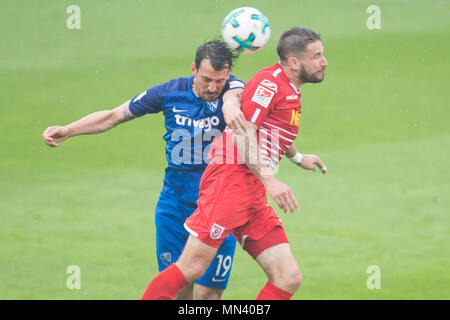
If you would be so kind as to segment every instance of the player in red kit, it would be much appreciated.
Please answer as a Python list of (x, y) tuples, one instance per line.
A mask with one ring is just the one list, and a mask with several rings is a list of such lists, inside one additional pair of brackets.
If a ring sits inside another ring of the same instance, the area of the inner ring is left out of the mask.
[(280, 220), (272, 207), (267, 204), (266, 191), (273, 198), (277, 205), (286, 212), (288, 208), (292, 212), (298, 209), (298, 202), (289, 187), (275, 178), (273, 171), (284, 154), (300, 166), (306, 169), (313, 170), (316, 164), (325, 174), (326, 168), (317, 155), (300, 155), (293, 144), (298, 132), (298, 124), (301, 114), (300, 92), (299, 87), (306, 82), (318, 83), (324, 79), (324, 73), (327, 62), (323, 55), (323, 46), (317, 33), (305, 28), (294, 28), (282, 34), (277, 49), (280, 59), (279, 63), (261, 70), (250, 80), (244, 90), (242, 98), (242, 110), (247, 121), (246, 127), (241, 130), (226, 129), (221, 138), (214, 140), (210, 153), (210, 162), (201, 179), (197, 211), (185, 221), (185, 227), (191, 234), (179, 260), (152, 280), (141, 299), (172, 299), (179, 290), (191, 282), (202, 276), (223, 240), (230, 232), (235, 236), (242, 246), (260, 265), (268, 277), (268, 281), (256, 299), (290, 299), (300, 285), (302, 277)]

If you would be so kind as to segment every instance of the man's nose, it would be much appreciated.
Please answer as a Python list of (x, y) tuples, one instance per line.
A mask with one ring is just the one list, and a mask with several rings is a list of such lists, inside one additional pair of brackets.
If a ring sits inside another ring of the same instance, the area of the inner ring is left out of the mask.
[(211, 92), (215, 92), (217, 88), (217, 85), (215, 83), (211, 82), (208, 87), (208, 90)]

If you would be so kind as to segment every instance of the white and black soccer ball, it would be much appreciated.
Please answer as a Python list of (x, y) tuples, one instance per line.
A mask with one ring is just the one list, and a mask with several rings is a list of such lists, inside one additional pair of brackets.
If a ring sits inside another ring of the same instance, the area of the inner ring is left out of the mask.
[(234, 10), (226, 16), (222, 25), (222, 36), (226, 43), (233, 49), (237, 50), (242, 53), (252, 53), (262, 48), (269, 40), (271, 32), (269, 23), (267, 17), (262, 12), (255, 8), (249, 7), (243, 7)]

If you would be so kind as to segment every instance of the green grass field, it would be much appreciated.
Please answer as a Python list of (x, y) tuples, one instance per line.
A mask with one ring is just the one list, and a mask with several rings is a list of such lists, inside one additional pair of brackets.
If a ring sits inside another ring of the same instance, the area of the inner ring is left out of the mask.
[[(282, 31), (293, 26), (307, 26), (321, 33), (329, 66), (323, 84), (302, 86), (303, 115), (296, 145), (301, 152), (319, 154), (329, 169), (328, 175), (303, 171), (284, 159), (276, 177), (290, 185), (300, 203), (301, 211), (286, 215), (278, 210), (305, 278), (294, 299), (450, 299), (450, 250), (449, 246), (450, 176), (448, 168), (450, 153), (449, 102), (450, 3), (446, 1), (287, 0), (269, 1), (208, 0), (176, 1), (137, 0), (123, 1), (4, 1), (0, 14), (0, 299), (138, 299), (156, 271), (154, 211), (166, 166), (162, 136), (164, 132), (162, 115), (146, 116), (119, 126), (104, 134), (77, 137), (52, 150), (41, 141), (41, 134), (48, 126), (67, 124), (92, 112), (117, 106), (147, 88), (175, 77), (189, 75), (195, 50), (203, 41), (219, 35), (223, 18), (232, 9), (246, 5), (257, 7), (269, 17), (273, 37), (262, 51), (239, 58), (233, 73), (245, 80), (262, 67), (277, 62), (276, 43)], [(223, 299), (254, 299), (266, 281), (264, 274), (244, 251), (238, 248), (228, 289)], [(368, 30), (366, 8), (374, 3), (381, 7), (381, 30)], [(66, 8), (72, 4), (81, 7), (81, 30), (68, 30)], [(66, 268), (77, 264), (81, 269), (81, 290), (68, 290)], [(378, 265), (381, 271), (381, 289), (369, 290), (366, 285), (369, 265)]]

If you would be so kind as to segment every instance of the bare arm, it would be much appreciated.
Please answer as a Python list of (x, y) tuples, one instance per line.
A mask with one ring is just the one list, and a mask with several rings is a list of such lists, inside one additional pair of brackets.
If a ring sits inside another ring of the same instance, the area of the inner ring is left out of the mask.
[(294, 144), (292, 144), (289, 149), (285, 152), (286, 157), (290, 158), (295, 156), (297, 152), (297, 149)]
[(227, 125), (233, 130), (240, 129), (244, 130), (246, 127), (246, 120), (241, 110), (241, 100), (243, 89), (237, 89), (229, 90), (223, 95), (223, 105), (222, 110), (224, 115), (224, 119)]
[(256, 125), (249, 121), (245, 120), (245, 126), (244, 130), (238, 129), (234, 131), (234, 142), (237, 147), (239, 152), (248, 168), (265, 184), (267, 180), (270, 180), (270, 176), (273, 176), (272, 170), (264, 161), (261, 154), (260, 149), (257, 142), (256, 133), (258, 129)]
[[(323, 174), (326, 174), (327, 170), (326, 166), (324, 164), (318, 156), (314, 154), (302, 154), (302, 158), (299, 162), (293, 161), (294, 162), (299, 166), (303, 168), (303, 169), (315, 171), (315, 164), (319, 167)], [(286, 152), (285, 155), (289, 158), (296, 156), (297, 152), (296, 146), (292, 145), (291, 146)]]
[(131, 120), (136, 117), (129, 111), (129, 100), (121, 105), (111, 110), (105, 110), (92, 113), (76, 121), (65, 126), (53, 126), (46, 129), (42, 135), (43, 142), (52, 147), (57, 147), (59, 143), (71, 137), (86, 134), (97, 134), (108, 130), (121, 123)]
[(293, 212), (298, 208), (298, 204), (294, 194), (287, 185), (277, 180), (273, 174), (272, 170), (264, 161), (261, 155), (260, 149), (257, 142), (256, 131), (258, 127), (251, 122), (245, 120), (247, 129), (245, 130), (235, 130), (235, 143), (241, 156), (244, 158), (245, 163), (250, 170), (261, 180), (270, 196), (271, 196), (280, 208), (287, 212), (288, 206), (291, 212)]

